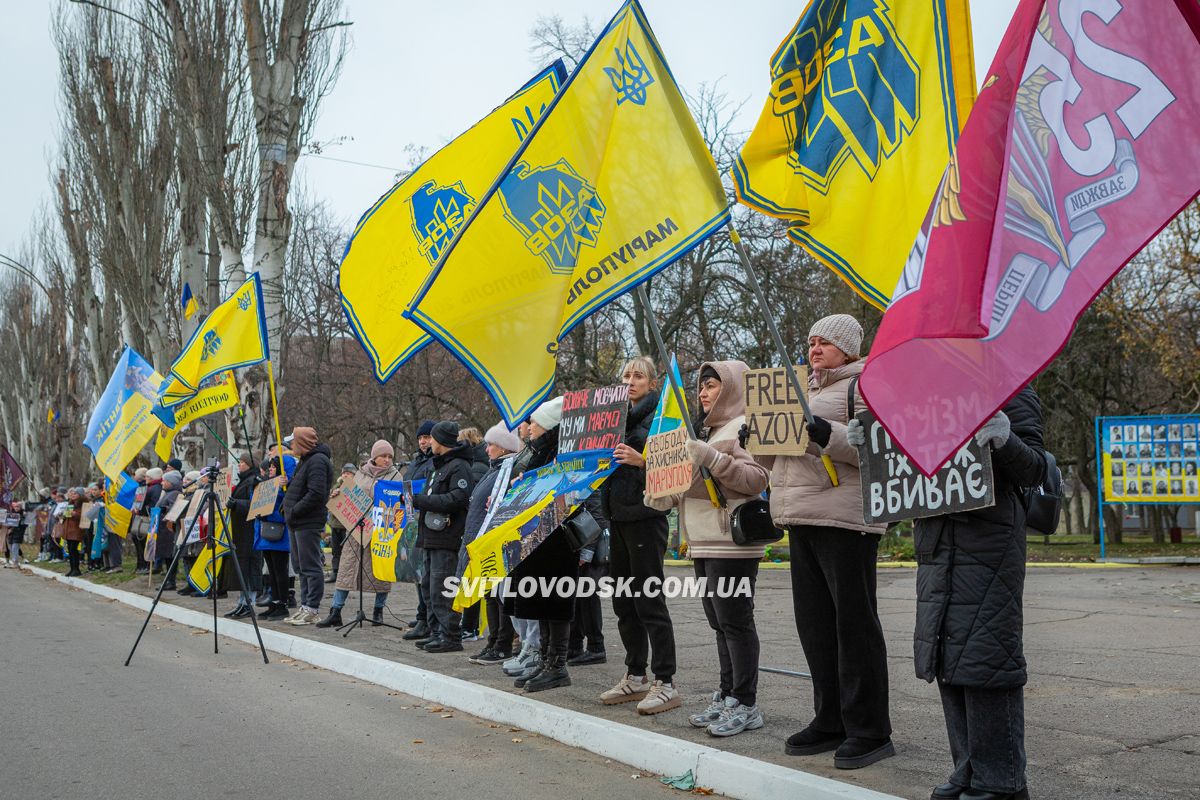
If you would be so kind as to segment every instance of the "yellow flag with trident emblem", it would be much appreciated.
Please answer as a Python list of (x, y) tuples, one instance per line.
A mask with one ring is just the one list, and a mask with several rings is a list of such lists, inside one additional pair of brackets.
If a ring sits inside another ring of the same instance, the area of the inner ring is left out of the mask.
[(195, 397), (205, 379), (226, 371), (259, 363), (269, 358), (268, 338), (261, 284), (258, 273), (254, 273), (226, 300), (214, 309), (197, 328), (172, 365), (160, 390), (160, 399), (164, 406), (173, 407)]
[(726, 198), (715, 164), (638, 2), (630, 0), (619, 9), (446, 251), (405, 313), (461, 360), (489, 392), (511, 428), (547, 397), (553, 386), (559, 340), (589, 315), (673, 263), (729, 219)]

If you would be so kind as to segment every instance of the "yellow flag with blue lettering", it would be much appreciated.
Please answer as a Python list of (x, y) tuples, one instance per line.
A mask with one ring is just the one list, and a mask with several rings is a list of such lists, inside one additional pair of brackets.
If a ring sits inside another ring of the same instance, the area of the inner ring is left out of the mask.
[(260, 279), (257, 272), (249, 277), (230, 297), (214, 309), (197, 328), (174, 362), (160, 390), (161, 402), (168, 407), (174, 407), (196, 396), (202, 381), (219, 373), (261, 362), (269, 358), (268, 339)]
[(770, 60), (772, 87), (758, 122), (732, 170), (739, 201), (767, 215), (791, 221), (789, 236), (839, 275), (867, 300), (884, 309), (891, 297), (976, 95), (968, 0), (813, 0)]
[(179, 431), (190, 422), (201, 417), (235, 406), (241, 401), (233, 372), (226, 372), (208, 378), (201, 382), (199, 390), (188, 400), (171, 409), (175, 419), (174, 426), (161, 425), (155, 444), (155, 452), (161, 461), (165, 462), (171, 459), (174, 440)]
[(380, 198), (359, 220), (340, 265), (339, 282), (343, 306), (355, 335), (371, 359), (378, 380), (385, 381), (431, 339), (425, 331), (400, 315), (453, 237), (550, 103), (566, 77), (561, 59), (535, 77), (497, 109), (438, 151)]
[(729, 218), (726, 198), (712, 158), (638, 2), (628, 0), (609, 23), (453, 242), (405, 313), (458, 357), (487, 388), (509, 426), (514, 427), (552, 391), (558, 341), (591, 313), (677, 260)]
[(218, 507), (217, 519), (209, 522), (209, 535), (216, 535), (214, 547), (210, 547), (206, 540), (187, 577), (189, 583), (199, 594), (207, 593), (220, 573), (223, 558), (229, 553), (229, 538), (224, 523), (224, 519)]
[(155, 435), (161, 424), (173, 423), (173, 415), (158, 402), (157, 391), (164, 378), (143, 357), (130, 347), (126, 346), (90, 418), (83, 443), (93, 454), (96, 464), (103, 474), (118, 484), (124, 480), (124, 469), (138, 453)]

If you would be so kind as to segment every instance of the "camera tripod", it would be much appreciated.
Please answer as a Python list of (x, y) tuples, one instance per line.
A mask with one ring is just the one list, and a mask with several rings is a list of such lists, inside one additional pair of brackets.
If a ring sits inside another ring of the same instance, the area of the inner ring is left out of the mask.
[[(223, 557), (231, 561), (236, 572), (243, 597), (248, 597), (248, 590), (235, 550), (231, 528), (223, 510), (218, 508), (216, 494), (213, 488), (215, 481), (219, 479), (219, 467), (208, 467), (201, 474), (209, 476), (209, 482), (205, 487), (201, 503), (207, 510), (210, 530), (206, 546), (210, 551), (213, 575), (209, 588), (213, 606), (213, 634), (214, 654), (219, 652), (217, 593), (217, 563), (216, 552), (217, 522), (219, 518), (228, 538), (228, 551)], [(129, 665), (163, 593), (167, 575), (172, 575), (181, 556), (184, 547), (178, 546), (155, 596), (142, 627), (124, 664)], [(250, 615), (264, 663), (269, 661), (257, 622), (257, 616), (251, 602)], [(201, 516), (198, 512), (190, 524), (184, 537), (185, 543)]]

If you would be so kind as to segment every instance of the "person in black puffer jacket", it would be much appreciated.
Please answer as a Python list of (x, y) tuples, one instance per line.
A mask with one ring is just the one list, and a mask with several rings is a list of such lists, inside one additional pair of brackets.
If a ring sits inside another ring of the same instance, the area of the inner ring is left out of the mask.
[(295, 567), (300, 576), (300, 609), (288, 622), (294, 625), (314, 624), (318, 620), (320, 606), (324, 593), (323, 555), (321, 545), (328, 514), (326, 506), (334, 483), (334, 471), (328, 446), (318, 441), (317, 431), (310, 427), (296, 427), (293, 431), (290, 444), (293, 454), (300, 460), (287, 486), (282, 505), (286, 524), (292, 538)]
[(1045, 470), (1042, 412), (1037, 394), (1027, 386), (975, 434), (976, 442), (992, 444), (996, 503), (991, 508), (916, 520), (914, 529), (917, 560), (917, 612), (914, 642), (916, 676), (939, 684), (954, 769), (947, 783), (934, 789), (933, 798), (984, 800), (1026, 799), (1023, 696), (1027, 675), (1022, 639), (1022, 598), (1026, 560), (1026, 536), (1023, 488), (1039, 485)]
[[(254, 521), (247, 518), (253, 493), (258, 483), (258, 468), (251, 454), (242, 453), (238, 462), (238, 481), (226, 503), (231, 536), (238, 565), (247, 590), (235, 607), (224, 616), (239, 619), (250, 615), (257, 600), (257, 594), (262, 588), (262, 562), (261, 551), (254, 550)], [(220, 575), (220, 585), (226, 590), (240, 588), (232, 562), (226, 564)]]
[(648, 579), (655, 578), (661, 583), (664, 575), (663, 564), (668, 544), (669, 528), (666, 513), (644, 506), (645, 461), (642, 455), (659, 397), (655, 366), (650, 357), (640, 356), (627, 361), (620, 379), (630, 387), (630, 408), (627, 419), (625, 441), (614, 450), (614, 458), (620, 465), (601, 488), (602, 505), (610, 522), (610, 573), (613, 580), (633, 577), (633, 595), (613, 596), (613, 608), (617, 618), (619, 635), (625, 651), (626, 673), (618, 684), (599, 696), (604, 705), (645, 700), (654, 685), (647, 678), (647, 665), (651, 667), (659, 689), (654, 699), (639, 707), (639, 713), (653, 714), (679, 707), (681, 701), (677, 695), (672, 696), (676, 659), (673, 625), (663, 596), (649, 597), (642, 591)]
[(430, 653), (462, 651), (461, 634), (461, 616), (452, 609), (452, 597), (445, 597), (445, 579), (454, 576), (475, 477), (472, 468), (473, 458), (472, 447), (457, 441), (459, 432), (458, 424), (443, 420), (432, 427), (433, 471), (426, 483), (425, 491), (413, 497), (413, 506), (418, 512), (418, 537), (416, 545), (424, 553), (424, 596), (429, 608), (429, 638), (417, 640), (417, 645)]

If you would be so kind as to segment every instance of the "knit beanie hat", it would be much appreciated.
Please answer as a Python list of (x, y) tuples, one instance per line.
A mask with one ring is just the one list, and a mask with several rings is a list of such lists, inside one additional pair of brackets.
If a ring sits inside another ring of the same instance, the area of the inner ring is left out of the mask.
[(847, 356), (856, 359), (860, 354), (863, 332), (861, 324), (852, 316), (845, 314), (835, 314), (823, 318), (814, 323), (809, 333), (809, 338), (818, 337), (826, 340), (833, 344)]
[(348, 462), (343, 465), (342, 470), (343, 473), (356, 473), (357, 469), (356, 465)]
[[(161, 474), (162, 483), (166, 484), (170, 484), (174, 487), (179, 487), (183, 480), (183, 476), (179, 471), (173, 470), (163, 473), (159, 470), (158, 470)], [(150, 476), (153, 480), (153, 473), (158, 468), (149, 470)]]
[(423, 420), (420, 424), (417, 430), (417, 437), (431, 435), (435, 424), (432, 420)]
[(201, 474), (199, 471), (194, 470), (190, 471), (184, 475), (184, 481), (188, 484), (194, 484), (199, 481)]
[(173, 458), (167, 461), (168, 468), (179, 471), (183, 471), (182, 470), (183, 465), (181, 460), (177, 458)]
[(142, 480), (146, 478), (148, 472), (147, 468), (141, 467), (136, 469), (134, 476), (135, 480)]
[(562, 418), (563, 397), (559, 396), (540, 405), (531, 415), (531, 420), (547, 431), (551, 430), (558, 426)]
[(501, 422), (488, 429), (484, 437), (484, 441), (488, 444), (494, 445), (510, 453), (516, 453), (522, 449), (522, 443), (516, 433), (511, 431)]
[(430, 434), (434, 439), (443, 446), (452, 448), (458, 445), (459, 426), (456, 422), (443, 420), (437, 423), (433, 426)]
[(160, 480), (164, 479), (164, 471), (160, 468), (156, 467), (154, 468), (149, 468), (146, 472), (146, 476), (148, 480)]
[(371, 448), (370, 457), (372, 461), (377, 457), (381, 455), (386, 455), (394, 457), (395, 454), (394, 449), (390, 443), (382, 439), (376, 441)]
[(292, 433), (291, 450), (296, 456), (301, 458), (313, 449), (319, 440), (315, 428), (309, 427), (294, 427)]

